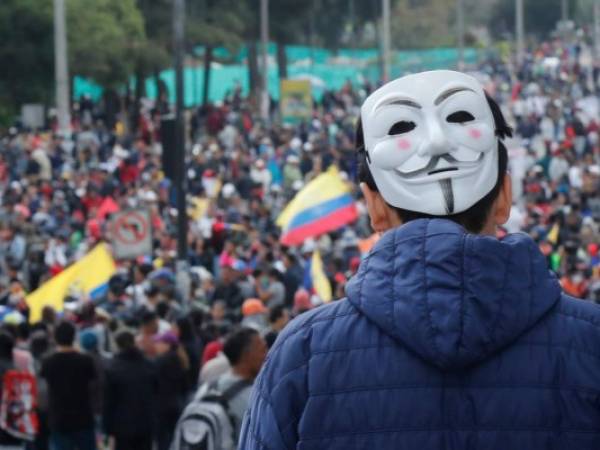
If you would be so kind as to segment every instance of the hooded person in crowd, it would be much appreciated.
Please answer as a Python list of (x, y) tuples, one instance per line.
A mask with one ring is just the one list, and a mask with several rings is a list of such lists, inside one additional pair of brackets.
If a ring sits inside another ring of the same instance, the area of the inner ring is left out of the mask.
[(507, 173), (507, 152), (501, 140), (511, 133), (499, 108), (473, 77), (458, 72), (434, 71), (410, 75), (390, 82), (371, 94), (362, 106), (356, 141), (359, 161), (359, 178), (373, 228), (383, 234), (346, 287), (347, 298), (308, 312), (292, 322), (278, 338), (257, 381), (242, 430), (240, 449), (410, 449), (547, 449), (595, 449), (600, 447), (600, 411), (596, 395), (600, 370), (595, 344), (600, 337), (600, 310), (594, 305), (565, 295), (534, 240), (524, 233), (495, 238), (498, 227), (507, 221), (511, 207), (511, 180)]

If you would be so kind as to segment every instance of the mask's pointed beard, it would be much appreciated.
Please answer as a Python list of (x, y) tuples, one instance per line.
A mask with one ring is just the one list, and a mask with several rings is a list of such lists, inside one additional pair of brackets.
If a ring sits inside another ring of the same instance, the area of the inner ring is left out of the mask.
[(452, 183), (451, 179), (443, 179), (439, 181), (444, 196), (445, 202), (446, 213), (449, 215), (453, 214), (454, 210), (454, 197), (453, 192)]

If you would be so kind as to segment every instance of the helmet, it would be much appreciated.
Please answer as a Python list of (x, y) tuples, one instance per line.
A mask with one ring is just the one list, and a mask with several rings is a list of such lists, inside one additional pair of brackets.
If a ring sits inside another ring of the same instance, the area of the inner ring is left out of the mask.
[(440, 70), (408, 75), (388, 83), (371, 94), (360, 108), (367, 164), (380, 193), (387, 203), (395, 207), (436, 216), (457, 214), (468, 209), (490, 192), (496, 184), (498, 173), (498, 149), (499, 143), (495, 123), (495, 117), (482, 86), (471, 76), (455, 71)]

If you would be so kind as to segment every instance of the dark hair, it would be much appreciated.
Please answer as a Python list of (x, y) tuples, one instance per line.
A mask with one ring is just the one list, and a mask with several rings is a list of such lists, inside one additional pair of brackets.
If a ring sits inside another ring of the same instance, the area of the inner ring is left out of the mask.
[(72, 346), (74, 342), (76, 332), (76, 328), (71, 322), (63, 320), (56, 327), (54, 333), (54, 337), (57, 344), (63, 346)]
[(241, 359), (244, 354), (248, 349), (254, 336), (258, 335), (258, 331), (254, 329), (246, 327), (242, 327), (235, 330), (227, 336), (224, 343), (223, 352), (232, 366), (235, 366)]
[(275, 268), (271, 268), (269, 271), (269, 276), (277, 280), (277, 281), (281, 281), (282, 277), (282, 273), (277, 269)]
[(32, 355), (34, 359), (38, 360), (47, 353), (50, 348), (50, 341), (47, 332), (41, 330), (37, 330), (32, 333), (30, 343), (30, 350)]
[(189, 316), (191, 321), (193, 325), (196, 329), (197, 330), (201, 329), (206, 319), (206, 314), (202, 309), (198, 308), (193, 308), (190, 312)]
[(115, 337), (115, 341), (117, 346), (120, 351), (124, 351), (129, 350), (135, 347), (135, 338), (132, 332), (128, 330), (122, 330), (117, 333)]
[(164, 301), (161, 301), (157, 303), (156, 308), (156, 314), (157, 314), (159, 318), (165, 319), (169, 313), (170, 309), (170, 306), (168, 302)]
[(7, 360), (12, 361), (13, 355), (14, 340), (13, 336), (9, 333), (5, 331), (0, 331), (0, 360)]
[(0, 331), (4, 332), (8, 334), (15, 340), (18, 338), (18, 332), (17, 325), (15, 324), (11, 324), (5, 323), (7, 324), (2, 324), (1, 328), (0, 326)]
[(277, 305), (270, 309), (269, 314), (269, 321), (270, 323), (274, 323), (284, 315), (285, 307), (284, 305)]
[(54, 323), (56, 320), (56, 313), (55, 309), (51, 306), (48, 305), (43, 307), (42, 312), (42, 321), (48, 323)]
[(146, 311), (141, 315), (141, 319), (140, 321), (142, 325), (147, 325), (156, 320), (158, 317), (156, 313), (152, 311)]
[(154, 297), (160, 294), (161, 292), (160, 288), (158, 286), (154, 285), (150, 285), (146, 290), (145, 292), (147, 297)]
[(196, 335), (193, 324), (191, 320), (188, 316), (182, 316), (177, 319), (176, 323), (179, 330), (179, 337), (181, 342), (186, 342), (191, 341), (195, 339)]
[[(501, 140), (512, 135), (512, 129), (508, 125), (498, 105), (493, 98), (486, 93), (486, 98), (494, 119), (496, 136), (501, 139), (498, 144), (498, 177), (494, 186), (485, 196), (467, 210), (457, 214), (449, 215), (445, 217), (461, 225), (470, 232), (479, 233), (484, 227), (492, 206), (500, 192), (507, 169), (508, 161), (508, 156), (506, 148)], [(358, 183), (364, 183), (373, 191), (379, 192), (367, 163), (368, 153), (364, 146), (364, 138), (361, 119), (359, 118), (357, 125), (355, 144), (358, 155)], [(422, 218), (433, 218), (437, 216), (390, 206), (397, 212), (397, 214), (403, 223)]]

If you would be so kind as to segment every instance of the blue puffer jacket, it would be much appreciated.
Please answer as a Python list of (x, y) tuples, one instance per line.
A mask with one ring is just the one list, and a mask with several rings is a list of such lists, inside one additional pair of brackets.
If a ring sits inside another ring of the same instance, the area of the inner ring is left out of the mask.
[(468, 234), (459, 226), (446, 220), (418, 220), (386, 233), (365, 261), (347, 288), (348, 298), (311, 312), (293, 321), (272, 350), (254, 388), (252, 405), (246, 417), (239, 448), (269, 450), (445, 449), (468, 450), (575, 450), (600, 449), (600, 307), (565, 296), (534, 242), (524, 234), (511, 235), (501, 240)]

